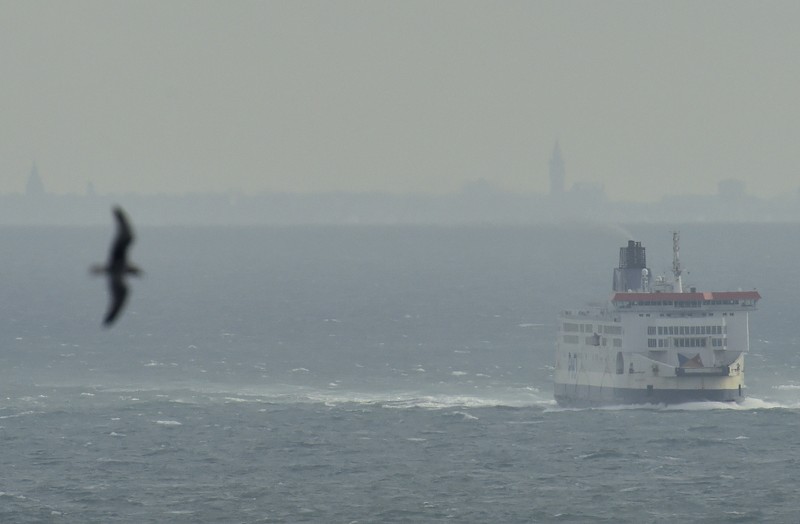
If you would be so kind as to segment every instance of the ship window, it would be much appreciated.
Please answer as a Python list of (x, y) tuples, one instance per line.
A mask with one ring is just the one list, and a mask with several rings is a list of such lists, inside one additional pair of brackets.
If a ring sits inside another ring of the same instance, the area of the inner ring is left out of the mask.
[(651, 338), (649, 339), (648, 340), (648, 347), (657, 347), (657, 339)]
[(656, 333), (656, 327), (654, 326), (649, 326), (648, 329), (648, 335), (655, 335)]

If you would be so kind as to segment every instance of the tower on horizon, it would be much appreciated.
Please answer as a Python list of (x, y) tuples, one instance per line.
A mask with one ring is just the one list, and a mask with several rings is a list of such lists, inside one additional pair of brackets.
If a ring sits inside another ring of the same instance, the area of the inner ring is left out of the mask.
[(550, 193), (551, 196), (559, 196), (564, 194), (565, 188), (565, 167), (558, 141), (556, 141), (549, 163)]
[(43, 182), (39, 175), (36, 163), (34, 162), (27, 178), (25, 192), (26, 196), (38, 198), (45, 194), (45, 190)]

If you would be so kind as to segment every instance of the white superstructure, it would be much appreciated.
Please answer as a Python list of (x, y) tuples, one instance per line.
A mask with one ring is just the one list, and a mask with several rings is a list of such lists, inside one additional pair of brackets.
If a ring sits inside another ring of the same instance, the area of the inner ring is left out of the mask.
[(640, 242), (629, 241), (627, 247), (620, 248), (620, 265), (614, 270), (612, 294), (606, 306), (567, 311), (560, 314), (554, 380), (556, 401), (564, 405), (589, 405), (631, 403), (672, 403), (703, 400), (740, 401), (744, 399), (744, 355), (749, 349), (748, 314), (755, 309), (760, 296), (757, 291), (704, 292), (691, 288), (683, 291), (679, 253), (679, 238), (676, 232), (673, 238), (673, 278), (670, 283), (663, 277), (652, 278), (646, 264), (645, 249)]

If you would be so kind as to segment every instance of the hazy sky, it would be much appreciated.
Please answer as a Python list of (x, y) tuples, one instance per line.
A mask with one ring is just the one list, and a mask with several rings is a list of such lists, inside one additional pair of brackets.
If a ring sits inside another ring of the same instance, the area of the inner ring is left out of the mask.
[(800, 2), (680, 1), (659, 2), (627, 1), (300, 1), (0, 1), (0, 193), (23, 191), (26, 174), (35, 160), (49, 192), (81, 193), (91, 179), (98, 192), (293, 191), (457, 192), (464, 182), (483, 178), (505, 190), (530, 192), (548, 191), (547, 164), (554, 142), (559, 140), (566, 162), (567, 186), (577, 182), (603, 183), (610, 199), (655, 199), (671, 193), (715, 193), (720, 179), (744, 179), (749, 192), (765, 197), (796, 191), (800, 185)]

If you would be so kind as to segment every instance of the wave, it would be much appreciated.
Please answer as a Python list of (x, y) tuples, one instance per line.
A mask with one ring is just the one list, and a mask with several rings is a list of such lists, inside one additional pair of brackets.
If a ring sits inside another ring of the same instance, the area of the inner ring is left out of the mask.
[[(497, 407), (520, 408), (534, 407), (547, 408), (556, 405), (552, 397), (541, 395), (537, 389), (529, 387), (509, 388), (501, 392), (494, 390), (485, 394), (465, 394), (448, 392), (398, 391), (389, 392), (361, 391), (347, 391), (339, 388), (323, 389), (301, 386), (285, 386), (231, 388), (223, 386), (204, 386), (171, 390), (147, 391), (147, 396), (162, 401), (196, 404), (206, 402), (231, 404), (254, 403), (279, 404), (323, 404), (327, 406), (356, 405), (393, 409), (413, 409), (486, 408)], [(145, 392), (140, 390), (136, 400), (141, 401)], [(120, 391), (115, 388), (104, 390), (110, 393)]]
[(626, 404), (590, 407), (584, 408), (562, 407), (557, 406), (546, 410), (549, 412), (585, 411), (589, 410), (606, 411), (639, 410), (660, 411), (712, 411), (716, 410), (749, 411), (775, 409), (800, 409), (800, 403), (788, 404), (770, 400), (766, 400), (753, 397), (748, 397), (740, 403), (707, 401), (691, 402), (676, 404)]
[(510, 394), (502, 397), (452, 394), (431, 394), (404, 392), (392, 393), (355, 393), (337, 394), (326, 392), (307, 393), (303, 398), (296, 400), (323, 404), (331, 406), (346, 404), (354, 404), (392, 409), (408, 409), (417, 408), (434, 410), (456, 408), (481, 408), (502, 407), (515, 408), (538, 407), (545, 407), (555, 402), (534, 396), (527, 392), (518, 395)]

